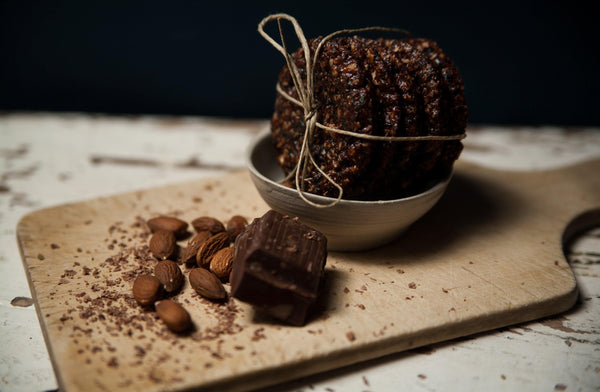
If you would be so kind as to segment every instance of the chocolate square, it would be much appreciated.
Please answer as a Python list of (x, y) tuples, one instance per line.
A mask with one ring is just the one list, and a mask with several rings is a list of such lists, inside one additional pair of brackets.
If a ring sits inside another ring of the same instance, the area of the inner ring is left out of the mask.
[(285, 216), (275, 211), (271, 210), (260, 218), (255, 219), (236, 239), (231, 283), (231, 295), (250, 304), (276, 318), (293, 325), (303, 325), (311, 307), (316, 302), (327, 256), (327, 239), (323, 234), (301, 223), (296, 219)]

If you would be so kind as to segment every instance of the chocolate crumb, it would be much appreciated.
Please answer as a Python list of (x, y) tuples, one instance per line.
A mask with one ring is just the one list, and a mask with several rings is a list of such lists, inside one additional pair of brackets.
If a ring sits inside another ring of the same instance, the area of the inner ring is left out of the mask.
[(138, 357), (144, 357), (146, 354), (146, 350), (142, 347), (138, 345), (137, 344), (134, 348), (136, 352), (135, 356)]
[(416, 289), (417, 287), (416, 283), (412, 282), (411, 281), (408, 285), (409, 288), (412, 289)]
[(32, 298), (19, 296), (14, 298), (13, 298), (10, 303), (12, 306), (19, 307), (27, 307), (32, 306), (33, 302)]
[(117, 359), (118, 358), (113, 356), (109, 361), (107, 364), (109, 367), (113, 367), (115, 368), (119, 366), (119, 364)]
[(53, 243), (50, 245), (51, 249), (58, 249), (61, 247), (57, 244)]
[(356, 338), (355, 334), (351, 331), (350, 331), (346, 333), (346, 337), (348, 340), (348, 341), (352, 342), (356, 340)]
[(264, 328), (262, 327), (255, 330), (251, 339), (253, 341), (258, 341), (262, 339), (266, 339), (266, 337), (263, 332), (264, 332)]
[(61, 278), (68, 277), (72, 277), (76, 275), (78, 273), (74, 270), (65, 270), (63, 276), (62, 274)]

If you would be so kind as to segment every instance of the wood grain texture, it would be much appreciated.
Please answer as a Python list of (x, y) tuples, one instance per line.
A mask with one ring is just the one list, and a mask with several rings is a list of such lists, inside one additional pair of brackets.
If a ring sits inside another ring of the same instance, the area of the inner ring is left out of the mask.
[[(67, 391), (97, 390), (126, 391), (182, 390), (196, 388), (203, 390), (240, 391), (268, 385), (398, 351), (558, 313), (572, 306), (577, 296), (576, 282), (562, 252), (561, 235), (569, 222), (582, 213), (600, 207), (600, 160), (563, 169), (539, 172), (515, 172), (497, 171), (460, 163), (445, 196), (435, 208), (393, 244), (369, 252), (329, 254), (325, 286), (319, 309), (307, 325), (301, 328), (281, 326), (253, 312), (249, 306), (230, 299), (229, 305), (215, 305), (196, 297), (187, 284), (177, 298), (190, 312), (197, 329), (186, 337), (172, 334), (150, 313), (130, 305), (131, 283), (124, 272), (135, 268), (135, 256), (126, 254), (119, 269), (105, 259), (146, 244), (145, 230), (135, 222), (169, 212), (189, 221), (204, 214), (226, 220), (234, 214), (257, 217), (268, 209), (252, 187), (247, 172), (233, 173), (219, 178), (91, 200), (37, 211), (21, 219), (17, 233), (38, 313), (61, 388)], [(220, 315), (226, 306), (235, 308), (227, 331), (220, 329)], [(109, 309), (108, 314), (94, 313), (93, 301), (106, 292), (112, 293), (100, 309)]]

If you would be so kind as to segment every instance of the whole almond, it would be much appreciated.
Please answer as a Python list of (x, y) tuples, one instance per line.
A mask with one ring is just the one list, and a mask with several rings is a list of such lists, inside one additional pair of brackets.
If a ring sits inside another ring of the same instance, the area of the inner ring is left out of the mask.
[(178, 265), (174, 262), (170, 260), (165, 260), (160, 262), (155, 266), (154, 270), (154, 274), (163, 286), (166, 292), (170, 293), (176, 291), (180, 289), (184, 281), (184, 277)]
[(196, 256), (200, 248), (205, 241), (209, 239), (213, 235), (208, 231), (201, 231), (192, 238), (189, 241), (183, 253), (182, 258), (182, 262), (186, 263), (195, 262)]
[(152, 236), (149, 242), (149, 246), (150, 250), (155, 257), (161, 260), (169, 258), (175, 251), (177, 245), (175, 236), (172, 231), (164, 230), (157, 230)]
[(210, 262), (210, 271), (223, 281), (227, 281), (231, 272), (233, 264), (233, 259), (234, 247), (227, 247), (222, 249), (215, 253)]
[(212, 234), (216, 234), (225, 231), (225, 227), (222, 222), (216, 219), (211, 217), (204, 216), (195, 219), (191, 222), (194, 229), (198, 232), (204, 231), (208, 231), (212, 233)]
[(146, 223), (150, 230), (154, 233), (160, 230), (164, 230), (171, 231), (177, 238), (181, 238), (187, 233), (188, 223), (180, 219), (173, 217), (163, 216), (149, 219)]
[(226, 229), (230, 237), (230, 241), (235, 241), (238, 235), (245, 229), (248, 224), (248, 222), (245, 217), (238, 215), (234, 215), (227, 223)]
[(155, 303), (155, 308), (158, 315), (170, 330), (177, 332), (184, 332), (190, 329), (192, 325), (191, 318), (188, 312), (179, 304), (169, 299), (165, 299)]
[(160, 281), (155, 277), (150, 275), (139, 275), (135, 280), (133, 284), (133, 289), (132, 289), (134, 298), (139, 305), (144, 306), (152, 305), (156, 301), (160, 299), (162, 295), (162, 285)]
[(199, 267), (203, 267), (208, 268), (211, 260), (215, 253), (224, 248), (229, 246), (230, 241), (229, 236), (226, 232), (221, 232), (214, 235), (204, 242), (201, 246), (196, 256), (196, 261)]
[(226, 298), (227, 294), (219, 278), (211, 272), (203, 268), (195, 268), (190, 271), (189, 278), (190, 284), (196, 292), (204, 297), (215, 300), (218, 300)]

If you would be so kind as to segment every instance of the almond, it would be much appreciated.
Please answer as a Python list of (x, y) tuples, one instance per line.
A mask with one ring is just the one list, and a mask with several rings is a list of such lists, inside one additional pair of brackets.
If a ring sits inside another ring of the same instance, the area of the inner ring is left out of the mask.
[(214, 254), (218, 251), (228, 246), (230, 242), (229, 239), (229, 235), (223, 231), (211, 237), (202, 244), (196, 256), (196, 261), (199, 267), (204, 267), (208, 268), (211, 260)]
[(248, 222), (245, 217), (239, 215), (235, 215), (227, 222), (226, 231), (228, 232), (231, 241), (235, 241), (238, 235), (245, 229), (248, 224)]
[(160, 262), (156, 265), (154, 270), (154, 274), (164, 287), (165, 291), (169, 293), (174, 292), (180, 289), (184, 281), (184, 277), (178, 265), (174, 262), (170, 260), (165, 260)]
[(149, 219), (146, 223), (149, 228), (153, 233), (160, 230), (164, 230), (171, 231), (178, 238), (184, 237), (187, 232), (188, 223), (180, 219), (173, 217), (163, 216)]
[(225, 231), (225, 227), (222, 222), (216, 219), (211, 217), (204, 216), (195, 219), (192, 221), (192, 225), (197, 232), (205, 231), (209, 231), (213, 234), (216, 234)]
[(139, 275), (135, 280), (133, 284), (133, 289), (132, 289), (134, 298), (139, 305), (144, 306), (152, 305), (156, 301), (160, 299), (162, 295), (162, 286), (160, 281), (156, 277), (149, 275)]
[(177, 332), (184, 332), (190, 329), (192, 325), (191, 318), (188, 312), (179, 304), (169, 299), (165, 299), (155, 303), (155, 308), (158, 315), (170, 330)]
[(189, 278), (190, 284), (197, 293), (209, 299), (218, 300), (226, 298), (227, 294), (219, 278), (211, 272), (203, 268), (195, 268), (190, 271)]
[(169, 258), (175, 251), (177, 245), (175, 236), (172, 231), (164, 230), (157, 230), (152, 236), (149, 242), (149, 246), (150, 250), (155, 257), (162, 260)]
[(195, 262), (196, 256), (200, 248), (205, 241), (209, 239), (213, 235), (208, 231), (202, 231), (197, 234), (191, 239), (189, 241), (183, 253), (182, 258), (182, 262), (186, 263)]
[(223, 281), (227, 281), (231, 272), (233, 264), (233, 259), (234, 247), (227, 247), (222, 249), (215, 253), (210, 262), (210, 271)]

